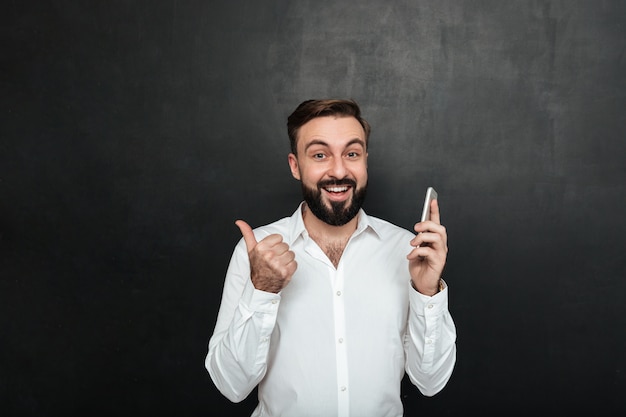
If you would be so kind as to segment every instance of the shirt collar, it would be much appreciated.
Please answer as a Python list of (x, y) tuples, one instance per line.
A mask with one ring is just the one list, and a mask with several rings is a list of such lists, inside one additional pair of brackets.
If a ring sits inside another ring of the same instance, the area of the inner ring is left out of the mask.
[[(308, 233), (305, 227), (302, 214), (302, 209), (305, 202), (301, 202), (296, 210), (293, 214), (290, 219), (288, 242), (287, 242), (290, 246), (301, 236), (308, 236)], [(358, 223), (357, 228), (353, 234), (354, 237), (366, 231), (373, 233), (373, 235), (379, 238), (381, 237), (381, 231), (377, 229), (363, 209), (360, 209), (358, 215)]]

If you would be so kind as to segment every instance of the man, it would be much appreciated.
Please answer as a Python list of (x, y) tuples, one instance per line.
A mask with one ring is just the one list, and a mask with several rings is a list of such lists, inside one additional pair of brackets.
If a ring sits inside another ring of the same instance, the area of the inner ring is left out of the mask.
[(415, 234), (367, 214), (361, 208), (367, 189), (367, 149), (370, 127), (353, 100), (309, 100), (300, 104), (288, 119), (288, 134), (292, 145), (288, 160), (293, 177), (301, 181), (304, 199), (293, 215), (254, 230), (241, 219), (236, 222), (243, 236), (234, 251), (226, 276), (220, 310), (205, 362), (206, 368), (219, 391), (233, 402), (242, 401), (258, 385), (259, 404), (251, 416), (315, 416), (398, 417), (404, 415), (399, 388), (405, 372), (424, 395), (431, 396), (439, 392), (449, 380), (456, 361), (456, 330), (448, 309), (448, 290), (441, 278), (447, 255), (447, 233), (441, 223), (437, 200), (431, 204), (431, 220), (415, 224)]

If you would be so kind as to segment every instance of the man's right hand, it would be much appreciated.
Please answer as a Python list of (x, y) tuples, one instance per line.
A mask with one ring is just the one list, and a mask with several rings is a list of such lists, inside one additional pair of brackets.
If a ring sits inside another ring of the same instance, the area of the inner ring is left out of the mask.
[(297, 267), (297, 263), (295, 260), (295, 253), (291, 251), (287, 243), (283, 242), (282, 236), (278, 234), (272, 234), (257, 242), (251, 227), (244, 220), (238, 220), (234, 223), (239, 227), (246, 245), (250, 261), (251, 277), (252, 282), (255, 288), (262, 291), (277, 293), (281, 291), (289, 282)]

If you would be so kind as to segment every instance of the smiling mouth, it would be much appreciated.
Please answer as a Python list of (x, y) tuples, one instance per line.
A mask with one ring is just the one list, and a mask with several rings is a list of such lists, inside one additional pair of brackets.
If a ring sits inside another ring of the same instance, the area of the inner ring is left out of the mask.
[(343, 193), (349, 190), (350, 187), (348, 186), (332, 186), (328, 187), (324, 187), (324, 190), (330, 193)]

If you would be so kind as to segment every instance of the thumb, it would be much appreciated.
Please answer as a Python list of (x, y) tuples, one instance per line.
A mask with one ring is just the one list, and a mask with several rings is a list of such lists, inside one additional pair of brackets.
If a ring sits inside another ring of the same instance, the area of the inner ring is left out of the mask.
[(252, 251), (257, 244), (257, 242), (252, 230), (252, 229), (245, 221), (241, 220), (237, 220), (235, 223), (239, 228), (245, 242), (248, 252)]

